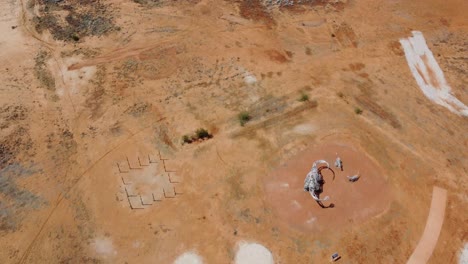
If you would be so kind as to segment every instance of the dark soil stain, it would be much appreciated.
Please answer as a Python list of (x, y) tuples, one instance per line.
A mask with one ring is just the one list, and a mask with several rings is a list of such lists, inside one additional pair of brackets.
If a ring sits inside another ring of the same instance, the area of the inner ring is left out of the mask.
[(45, 202), (43, 199), (27, 190), (20, 187), (16, 184), (16, 181), (21, 178), (30, 176), (39, 172), (34, 166), (29, 166), (25, 167), (18, 163), (13, 163), (4, 168), (0, 172), (0, 234), (17, 230), (21, 223), (24, 214), (31, 210), (40, 208)]

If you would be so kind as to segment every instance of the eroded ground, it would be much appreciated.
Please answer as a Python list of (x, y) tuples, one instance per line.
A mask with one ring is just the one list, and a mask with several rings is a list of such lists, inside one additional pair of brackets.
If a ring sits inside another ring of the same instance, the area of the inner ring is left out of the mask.
[[(447, 190), (447, 201), (441, 232), (428, 263), (456, 263), (467, 240), (467, 119), (436, 104), (424, 96), (410, 71), (399, 39), (410, 37), (412, 29), (422, 32), (455, 97), (467, 105), (467, 1), (305, 1), (300, 5), (291, 1), (232, 1), (76, 0), (48, 1), (8, 0), (0, 3), (0, 81), (0, 258), (3, 263), (170, 263), (186, 252), (195, 252), (208, 263), (232, 263), (240, 241), (259, 243), (270, 250), (276, 263), (325, 263), (335, 251), (340, 253), (342, 263), (406, 263), (425, 231), (434, 186)], [(326, 172), (324, 195), (330, 195), (334, 208), (321, 209), (302, 188), (302, 181), (314, 160), (323, 156), (332, 164), (337, 151), (344, 158), (344, 172), (336, 172), (334, 182)], [(183, 145), (183, 135), (192, 135), (199, 128), (206, 128), (213, 137)], [(347, 182), (345, 176), (354, 174), (357, 169), (363, 177), (356, 183)], [(239, 125), (239, 114), (246, 111), (250, 115), (244, 126)]]

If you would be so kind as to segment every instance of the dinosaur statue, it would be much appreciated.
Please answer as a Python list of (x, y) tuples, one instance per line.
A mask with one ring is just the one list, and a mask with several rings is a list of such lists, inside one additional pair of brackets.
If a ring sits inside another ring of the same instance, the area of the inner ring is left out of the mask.
[(322, 170), (317, 167), (318, 164), (326, 164), (326, 168), (330, 168), (329, 163), (324, 160), (318, 160), (314, 162), (312, 167), (310, 171), (307, 175), (305, 179), (304, 186), (304, 191), (308, 191), (311, 195), (313, 199), (319, 202), (321, 201), (325, 201), (329, 200), (329, 196), (327, 196), (322, 199), (319, 198), (319, 196), (322, 191), (322, 187), (324, 182), (320, 170)]

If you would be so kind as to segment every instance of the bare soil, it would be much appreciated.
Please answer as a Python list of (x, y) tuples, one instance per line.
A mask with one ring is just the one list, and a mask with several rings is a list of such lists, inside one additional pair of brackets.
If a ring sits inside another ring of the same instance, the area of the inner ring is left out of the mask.
[[(281, 219), (302, 232), (334, 230), (338, 232), (343, 229), (362, 224), (387, 210), (391, 199), (391, 195), (386, 178), (381, 169), (368, 158), (365, 153), (345, 144), (326, 144), (314, 145), (307, 149), (298, 153), (289, 160), (285, 161), (265, 179), (265, 190), (269, 201)], [(330, 200), (322, 203), (328, 208), (324, 209), (317, 204), (303, 188), (305, 176), (310, 171), (313, 161), (324, 159), (330, 163), (331, 170), (323, 169), (322, 174), (325, 181), (324, 190), (320, 197), (330, 196)], [(343, 171), (333, 166), (335, 158), (337, 152), (344, 163)], [(351, 183), (346, 176), (351, 176), (359, 173), (361, 177), (357, 182)]]
[[(467, 105), (467, 0), (367, 1), (279, 1), (241, 0), (236, 1), (70, 0), (0, 1), (0, 233), (0, 263), (172, 263), (185, 253), (191, 252), (207, 263), (233, 263), (239, 242), (263, 245), (278, 263), (327, 263), (332, 253), (339, 252), (342, 263), (406, 263), (420, 242), (428, 220), (434, 186), (447, 191), (443, 223), (437, 240), (429, 240), (432, 250), (423, 252), (429, 263), (457, 263), (460, 250), (466, 245), (467, 220), (468, 120), (427, 99), (419, 88), (409, 68), (399, 40), (410, 36), (412, 30), (421, 31), (456, 97)], [(331, 196), (323, 209), (303, 189), (303, 180), (315, 159), (327, 159), (332, 165), (337, 151), (344, 161), (344, 171), (324, 171), (325, 183), (323, 196)], [(191, 136), (203, 127), (212, 137), (183, 145), (183, 135)], [(247, 111), (252, 118), (241, 127), (238, 116)], [(347, 182), (346, 175), (361, 173), (361, 179), (354, 183)]]

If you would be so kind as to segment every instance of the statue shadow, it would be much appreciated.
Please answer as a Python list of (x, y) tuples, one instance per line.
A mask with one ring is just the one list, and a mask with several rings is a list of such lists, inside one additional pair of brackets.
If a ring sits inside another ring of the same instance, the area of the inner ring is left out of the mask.
[[(335, 173), (333, 169), (329, 167), (326, 166), (322, 166), (318, 168), (318, 171), (321, 175), (321, 171), (325, 169), (326, 169), (332, 172), (333, 176), (333, 181), (335, 178)], [(332, 203), (331, 202), (328, 206), (324, 205), (322, 201), (316, 201), (318, 205), (322, 208), (326, 209), (327, 208), (333, 208), (336, 206)], [(323, 191), (323, 187), (325, 183), (325, 180), (322, 180), (322, 182), (320, 190), (317, 194), (318, 194), (318, 197)]]
[[(335, 173), (333, 169), (329, 167), (325, 166), (322, 166), (318, 168), (318, 171), (321, 175), (321, 171), (325, 169), (326, 169), (332, 172), (333, 176), (333, 181), (335, 178)], [(325, 182), (326, 181), (322, 182), (325, 183)]]
[(329, 208), (333, 208), (335, 207), (334, 203), (331, 203), (327, 206), (326, 206), (321, 202), (323, 201), (316, 201), (318, 205), (322, 208), (326, 209)]

